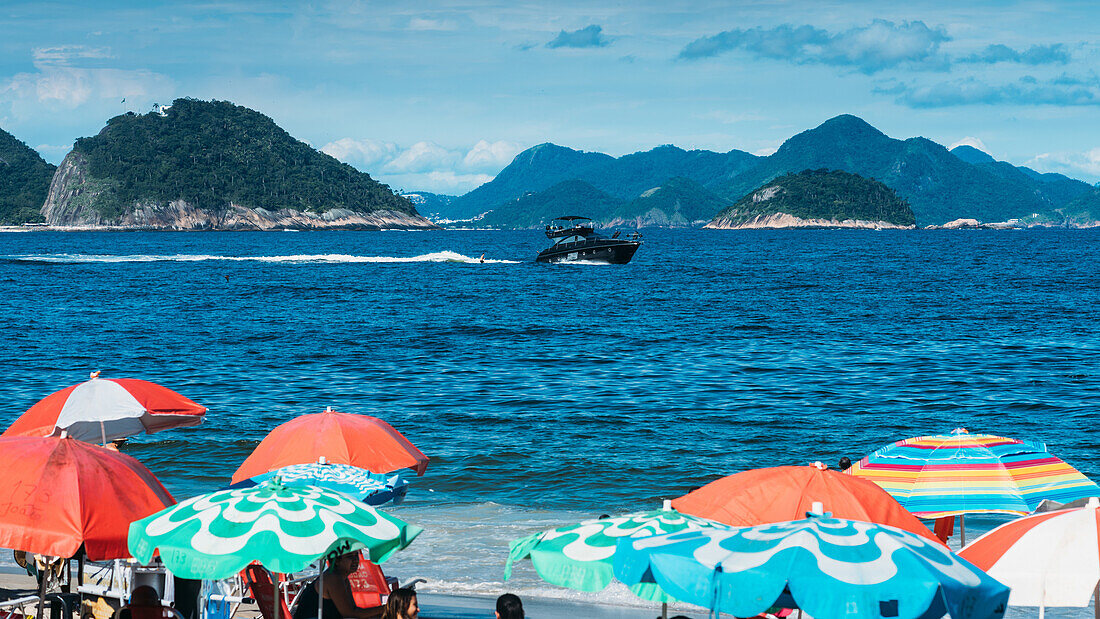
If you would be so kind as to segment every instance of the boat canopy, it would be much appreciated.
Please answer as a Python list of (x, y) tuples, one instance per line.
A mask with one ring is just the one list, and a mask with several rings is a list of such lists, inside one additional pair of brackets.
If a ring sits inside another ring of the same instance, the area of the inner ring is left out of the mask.
[(591, 221), (591, 218), (581, 216), (569, 215), (555, 218), (554, 221)]

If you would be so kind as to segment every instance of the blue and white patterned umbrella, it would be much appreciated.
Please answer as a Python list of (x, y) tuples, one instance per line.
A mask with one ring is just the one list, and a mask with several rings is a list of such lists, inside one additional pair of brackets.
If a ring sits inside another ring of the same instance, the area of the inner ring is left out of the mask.
[(317, 486), (343, 493), (373, 506), (379, 506), (391, 501), (396, 505), (402, 502), (407, 491), (408, 483), (399, 473), (378, 474), (350, 465), (315, 462), (288, 466), (235, 484), (231, 488), (254, 486), (278, 476), (285, 486)]
[(772, 606), (799, 607), (817, 619), (939, 618), (948, 612), (953, 619), (1000, 619), (1005, 611), (1010, 589), (943, 547), (899, 528), (834, 518), (827, 516), (730, 530), (708, 529), (620, 541), (614, 560), (615, 577), (628, 585), (653, 581), (675, 598), (741, 617), (755, 616)]

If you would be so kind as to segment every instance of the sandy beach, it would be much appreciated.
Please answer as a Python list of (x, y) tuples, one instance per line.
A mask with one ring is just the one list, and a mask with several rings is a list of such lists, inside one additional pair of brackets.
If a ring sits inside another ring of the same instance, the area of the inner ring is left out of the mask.
[[(636, 608), (602, 605), (562, 600), (550, 600), (529, 598), (524, 600), (525, 612), (528, 617), (534, 619), (641, 619), (656, 616), (654, 611)], [(496, 598), (422, 593), (418, 597), (422, 619), (481, 619), (492, 616)], [(23, 572), (15, 572), (8, 568), (0, 568), (0, 588), (7, 590), (32, 590), (35, 586), (35, 580)], [(261, 615), (253, 603), (241, 607), (235, 617), (242, 619), (254, 619)], [(676, 611), (693, 619), (704, 619), (707, 613), (687, 613)]]

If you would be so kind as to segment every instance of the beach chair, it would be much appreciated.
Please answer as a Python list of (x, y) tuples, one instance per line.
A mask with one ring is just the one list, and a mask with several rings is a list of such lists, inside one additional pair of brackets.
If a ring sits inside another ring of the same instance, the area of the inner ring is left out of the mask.
[(24, 589), (16, 590), (0, 588), (0, 597), (4, 601), (0, 601), (0, 619), (21, 619), (35, 613), (39, 600), (38, 591), (31, 589)]
[[(277, 588), (271, 577), (271, 573), (261, 565), (253, 564), (246, 567), (242, 573), (242, 577), (258, 607), (264, 619), (275, 619), (274, 610), (274, 603), (277, 598), (280, 605), (279, 610), (279, 619), (290, 619), (291, 611), (286, 599), (281, 590), (281, 586)], [(278, 579), (280, 586), (284, 578), (279, 574)]]
[(383, 604), (390, 593), (399, 587), (397, 578), (386, 577), (379, 565), (368, 560), (361, 553), (358, 571), (348, 576), (356, 606), (366, 608), (375, 607)]

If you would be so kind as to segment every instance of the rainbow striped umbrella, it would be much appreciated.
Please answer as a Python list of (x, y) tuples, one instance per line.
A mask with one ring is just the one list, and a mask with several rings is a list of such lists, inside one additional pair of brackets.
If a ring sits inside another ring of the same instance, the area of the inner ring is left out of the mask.
[(908, 510), (919, 517), (934, 518), (972, 513), (997, 513), (1023, 515), (1032, 512), (1044, 498), (1062, 502), (1100, 495), (1100, 487), (1069, 465), (1049, 453), (1043, 443), (1024, 441), (985, 434), (970, 434), (960, 427), (949, 434), (910, 438), (882, 448), (864, 458), (849, 469), (851, 474), (871, 480), (883, 488)]

